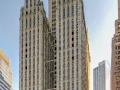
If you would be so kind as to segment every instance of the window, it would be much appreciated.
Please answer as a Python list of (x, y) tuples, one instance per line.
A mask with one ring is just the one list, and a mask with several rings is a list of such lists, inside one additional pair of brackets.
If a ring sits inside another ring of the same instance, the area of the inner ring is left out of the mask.
[(59, 1), (59, 4), (61, 4), (61, 1)]
[(118, 51), (118, 54), (120, 54), (120, 51)]
[(115, 60), (118, 60), (118, 57), (116, 55)]
[(61, 53), (59, 53), (59, 57), (61, 57)]
[(26, 27), (27, 29), (27, 25), (28, 23), (26, 19), (26, 21)]
[(52, 2), (52, 5), (56, 4), (56, 2)]
[(65, 0), (63, 0), (63, 3), (65, 3)]
[(74, 23), (74, 20), (72, 18), (72, 23)]
[(65, 52), (63, 52), (63, 56), (65, 56)]
[(67, 53), (69, 56), (69, 51)]
[(77, 54), (78, 53), (78, 49), (76, 49)]
[(74, 29), (74, 25), (72, 25), (72, 29)]
[(117, 80), (120, 78), (117, 76), (116, 79)]
[(69, 24), (69, 19), (67, 22), (68, 26)]
[(118, 39), (118, 42), (120, 42), (120, 39)]
[(32, 4), (30, 4), (30, 7), (32, 7)]
[(65, 9), (63, 9), (63, 18), (65, 18)]
[(69, 38), (68, 37), (67, 42), (69, 42)]
[(74, 69), (72, 69), (72, 73), (74, 73)]
[(36, 9), (34, 9), (34, 12), (36, 12)]
[(65, 82), (64, 81), (63, 86), (65, 86)]
[(70, 82), (68, 82), (68, 87), (70, 84)]
[(120, 46), (118, 46), (118, 49), (120, 49)]
[(72, 75), (72, 78), (74, 78), (74, 75)]
[(72, 47), (74, 47), (74, 44), (72, 44)]
[(74, 38), (72, 38), (72, 41), (74, 41)]
[(39, 12), (39, 8), (38, 6), (38, 10)]

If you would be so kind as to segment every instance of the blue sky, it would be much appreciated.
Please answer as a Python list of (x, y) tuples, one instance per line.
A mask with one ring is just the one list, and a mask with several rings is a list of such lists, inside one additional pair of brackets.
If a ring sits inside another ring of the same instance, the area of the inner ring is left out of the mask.
[[(89, 30), (89, 41), (90, 45), (91, 63), (91, 90), (93, 90), (92, 87), (93, 87), (92, 78), (92, 73), (93, 68), (97, 66), (100, 61), (104, 60), (108, 60), (110, 64), (111, 60), (111, 39), (113, 36), (115, 30), (114, 25), (115, 27), (115, 21), (117, 18), (117, 0), (84, 0), (85, 18), (86, 16), (86, 24)], [(24, 0), (2, 0), (0, 4), (0, 46), (5, 52), (11, 60), (11, 68), (13, 72), (13, 86), (14, 90), (18, 90), (19, 82), (19, 21), (20, 9), (24, 4)], [(46, 12), (48, 12), (48, 0), (44, 0), (44, 4)]]

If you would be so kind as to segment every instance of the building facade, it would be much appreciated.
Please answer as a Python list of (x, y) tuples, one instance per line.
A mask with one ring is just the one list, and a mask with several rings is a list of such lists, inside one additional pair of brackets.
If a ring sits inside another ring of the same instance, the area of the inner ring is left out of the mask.
[(2, 76), (3, 76), (5, 82), (10, 86), (11, 90), (12, 90), (12, 72), (10, 68), (10, 59), (8, 57), (0, 47), (0, 72), (2, 72)]
[(98, 65), (98, 67), (94, 68), (93, 73), (93, 90), (110, 90), (110, 66), (107, 61), (103, 60), (105, 61), (100, 62)]
[(54, 47), (55, 41), (54, 43), (54, 38), (51, 33), (51, 30), (46, 17), (46, 13), (44, 9), (43, 2), (39, 0), (25, 0), (24, 5), (21, 9), (20, 12), (20, 43), (19, 41), (20, 46), (20, 50), (19, 52), (20, 54), (19, 59), (20, 57), (19, 64), (19, 90), (46, 90), (46, 86), (50, 88), (53, 88), (54, 86), (54, 76), (55, 70), (54, 51)]
[(89, 48), (88, 37), (88, 33), (85, 22), (83, 4), (82, 0), (49, 0), (49, 24), (46, 17), (46, 15), (43, 4), (44, 3), (39, 0), (24, 0), (24, 5), (21, 9), (20, 14), (20, 59), (19, 64), (20, 62), (19, 69), (19, 90), (89, 90), (90, 88), (90, 57)]
[(56, 76), (55, 74), (56, 79), (54, 85), (55, 83), (55, 87), (53, 89), (51, 88), (46, 88), (49, 90), (89, 90), (90, 88), (90, 62), (89, 45), (88, 40), (87, 31), (84, 13), (84, 8), (83, 1), (81, 0), (49, 0), (49, 22), (52, 29), (52, 33), (56, 38), (55, 37), (56, 43), (55, 54), (56, 66)]
[(0, 72), (0, 90), (11, 90), (11, 87), (7, 84), (9, 83), (6, 83), (3, 76), (2, 77), (2, 72)]
[(120, 74), (119, 76), (120, 72), (119, 69), (120, 71), (120, 0), (118, 0), (118, 20), (115, 21), (115, 33), (112, 39), (112, 50), (111, 65), (111, 90), (120, 90)]

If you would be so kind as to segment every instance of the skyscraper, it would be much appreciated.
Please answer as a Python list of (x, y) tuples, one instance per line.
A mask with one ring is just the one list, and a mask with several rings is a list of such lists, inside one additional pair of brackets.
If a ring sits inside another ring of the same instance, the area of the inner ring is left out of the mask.
[(12, 90), (9, 84), (5, 81), (3, 75), (2, 77), (2, 72), (0, 72), (0, 90)]
[[(2, 76), (3, 77), (1, 78), (0, 78), (2, 82), (3, 79), (2, 78), (3, 78), (4, 78), (4, 80), (4, 82), (7, 83), (5, 84), (9, 86), (10, 90), (13, 90), (12, 85), (12, 72), (10, 68), (10, 59), (8, 57), (0, 47), (0, 71), (2, 74)], [(2, 83), (1, 84), (2, 86)], [(1, 90), (1, 87), (0, 89)]]
[(98, 67), (94, 68), (93, 73), (93, 90), (110, 90), (110, 66), (107, 61), (103, 60), (105, 61), (100, 62), (98, 65)]
[(43, 4), (44, 3), (39, 0), (25, 0), (24, 5), (21, 9), (20, 14), (20, 62), (19, 70), (20, 68), (19, 77), (19, 89), (22, 90), (89, 90), (90, 88), (90, 82), (89, 84), (90, 78), (90, 59), (89, 48), (88, 37), (88, 33), (85, 22), (83, 4), (82, 0), (59, 0), (61, 1), (55, 0), (49, 0), (49, 24), (48, 24)]
[(119, 77), (120, 71), (119, 72), (120, 68), (120, 43), (119, 45), (120, 41), (120, 0), (118, 0), (118, 18), (115, 22), (115, 33), (112, 39), (112, 51), (111, 66), (111, 90), (120, 90), (120, 75)]
[[(19, 45), (20, 43), (20, 49), (19, 54), (20, 52), (19, 61), (19, 90), (46, 90), (46, 86), (48, 86), (48, 88), (53, 88), (55, 68), (54, 55), (54, 37), (52, 36), (50, 27), (47, 21), (48, 21), (46, 17), (46, 11), (45, 13), (43, 2), (39, 0), (25, 0), (24, 5), (21, 9), (20, 12), (20, 40)], [(49, 84), (50, 82), (50, 86)]]
[(56, 81), (55, 86), (56, 90), (89, 90), (90, 88), (90, 82), (89, 84), (90, 78), (90, 62), (89, 45), (88, 40), (87, 31), (84, 13), (84, 8), (83, 1), (81, 0), (49, 0), (49, 22), (52, 29), (52, 33), (56, 38), (56, 47), (55, 54), (56, 52), (55, 59), (57, 63), (56, 75)]

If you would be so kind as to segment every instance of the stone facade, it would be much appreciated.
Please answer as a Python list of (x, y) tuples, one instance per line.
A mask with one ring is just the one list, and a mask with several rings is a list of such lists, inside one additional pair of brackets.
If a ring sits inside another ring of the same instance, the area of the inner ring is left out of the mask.
[(55, 54), (56, 52), (55, 58), (57, 63), (56, 66), (56, 79), (54, 84), (55, 84), (54, 88), (48, 88), (48, 90), (54, 90), (52, 89), (59, 90), (89, 90), (90, 88), (90, 60), (89, 47), (86, 24), (85, 23), (84, 10), (83, 1), (81, 0), (49, 0), (49, 22), (51, 26), (52, 30), (52, 34), (56, 37), (56, 47)]
[(39, 0), (25, 0), (25, 4), (24, 5), (21, 9), (20, 14), (20, 52), (20, 59), (19, 64), (20, 62), (19, 69), (19, 90), (45, 90), (46, 87), (44, 86), (48, 85), (49, 86), (47, 82), (51, 82), (55, 81), (50, 79), (54, 77), (54, 75), (50, 73), (54, 73), (54, 42), (54, 38), (51, 33), (51, 30), (46, 17), (46, 11), (45, 13), (43, 2)]
[(89, 90), (90, 88), (90, 57), (89, 48), (88, 37), (88, 33), (85, 22), (83, 4), (82, 0), (49, 0), (49, 24), (48, 24), (45, 11), (43, 6), (43, 2), (39, 0), (25, 0), (25, 3), (20, 12), (20, 51), (20, 64), (19, 69), (20, 67), (19, 80), (19, 90)]

